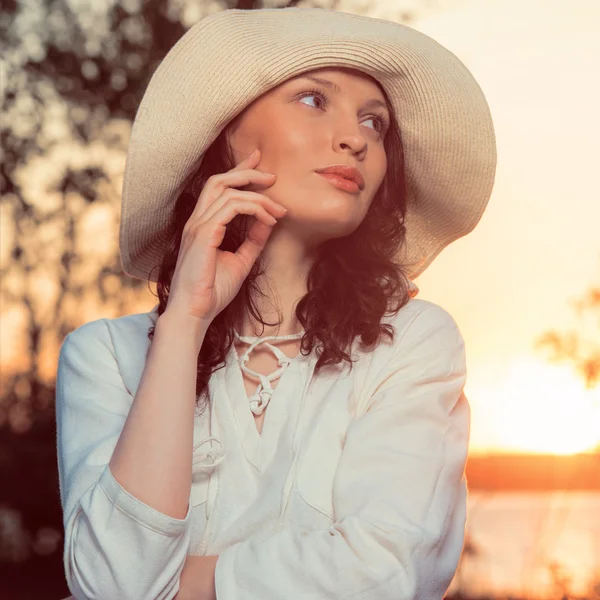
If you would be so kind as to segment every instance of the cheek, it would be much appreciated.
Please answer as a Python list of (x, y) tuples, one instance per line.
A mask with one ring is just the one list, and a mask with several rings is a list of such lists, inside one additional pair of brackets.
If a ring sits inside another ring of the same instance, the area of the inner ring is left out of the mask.
[(314, 159), (314, 142), (303, 132), (290, 131), (279, 128), (276, 134), (270, 135), (261, 145), (263, 157), (257, 169), (277, 174), (277, 179), (274, 185), (265, 189), (284, 188), (289, 189), (292, 185), (297, 185), (299, 179), (319, 165), (313, 165)]
[[(305, 130), (299, 130), (293, 129), (285, 133), (284, 139), (279, 140), (275, 145), (277, 153), (276, 159), (280, 164), (282, 168), (288, 163), (300, 165), (310, 162), (311, 158), (314, 160), (315, 151), (318, 146), (318, 141)], [(288, 170), (292, 170), (288, 165)]]
[(387, 171), (387, 160), (384, 152), (383, 155), (378, 162), (377, 166), (374, 171), (373, 180), (373, 186), (372, 195), (374, 195), (380, 188), (385, 178)]
[(374, 156), (367, 175), (368, 183), (367, 191), (370, 196), (374, 196), (381, 186), (385, 178), (387, 171), (387, 159), (384, 151), (378, 154), (378, 156)]
[(297, 119), (286, 119), (282, 118), (278, 115), (274, 115), (268, 120), (269, 126), (263, 129), (262, 137), (266, 152), (267, 148), (275, 153), (291, 156), (313, 149), (317, 146), (318, 140), (314, 137), (318, 133), (314, 128), (308, 127), (304, 121)]
[(385, 149), (381, 148), (381, 153), (378, 159), (377, 163), (378, 167), (377, 172), (379, 177), (379, 181), (382, 182), (384, 178), (387, 171), (388, 165), (387, 155), (386, 154)]

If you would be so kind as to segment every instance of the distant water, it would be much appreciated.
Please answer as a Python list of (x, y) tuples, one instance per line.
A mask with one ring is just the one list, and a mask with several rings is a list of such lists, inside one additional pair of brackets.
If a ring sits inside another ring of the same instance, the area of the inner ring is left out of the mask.
[(471, 492), (468, 505), (467, 528), (467, 544), (458, 573), (449, 591), (475, 595), (502, 594), (557, 598), (557, 592), (564, 590), (556, 585), (564, 577), (571, 582), (567, 590), (570, 594), (583, 596), (595, 584), (600, 586), (600, 493), (564, 491), (540, 492)]

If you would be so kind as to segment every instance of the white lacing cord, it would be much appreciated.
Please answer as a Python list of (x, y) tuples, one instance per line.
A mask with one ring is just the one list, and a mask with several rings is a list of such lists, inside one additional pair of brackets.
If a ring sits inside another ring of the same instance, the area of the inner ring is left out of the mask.
[[(266, 342), (270, 340), (284, 341), (302, 338), (304, 331), (298, 333), (281, 336), (240, 336), (236, 330), (234, 335), (243, 342), (251, 345), (238, 360), (242, 370), (260, 381), (256, 391), (249, 399), (250, 410), (257, 415), (262, 414), (266, 408), (274, 391), (269, 382), (280, 377), (293, 359), (284, 354), (280, 349)], [(193, 446), (193, 473), (200, 473), (210, 472), (224, 460), (226, 453), (223, 443), (217, 437), (210, 435)], [(246, 364), (253, 349), (261, 343), (265, 343), (274, 353), (278, 361), (280, 368), (266, 376), (249, 369)], [(206, 444), (210, 444), (208, 451), (204, 454), (196, 451)], [(212, 441), (218, 444), (218, 448), (213, 447)]]
[[(281, 336), (241, 336), (236, 330), (235, 333), (236, 338), (245, 343), (251, 344), (238, 359), (241, 369), (246, 373), (252, 377), (259, 380), (259, 384), (252, 396), (248, 398), (250, 409), (255, 415), (261, 415), (268, 405), (274, 390), (269, 383), (281, 377), (293, 359), (289, 357), (278, 348), (268, 342), (268, 340), (279, 341), (277, 342), (299, 339), (304, 335), (304, 331), (298, 333)], [(264, 375), (251, 369), (246, 366), (250, 354), (258, 345), (264, 343), (275, 355), (280, 368), (268, 375)]]
[[(216, 437), (210, 436), (197, 443), (193, 448), (193, 472), (211, 470), (222, 462), (226, 455), (223, 443)], [(204, 454), (197, 455), (196, 450), (198, 449), (203, 445), (212, 441), (219, 443), (219, 447), (215, 452), (211, 443), (209, 450)]]
[[(193, 458), (192, 479), (195, 481), (197, 477), (205, 478), (207, 476), (205, 472), (210, 472), (206, 494), (205, 510), (206, 524), (205, 528), (198, 546), (198, 550), (200, 554), (205, 554), (207, 548), (210, 540), (211, 530), (211, 521), (210, 517), (213, 511), (213, 503), (218, 494), (220, 473), (218, 469), (215, 473), (211, 472), (222, 462), (226, 455), (223, 443), (216, 436), (211, 435), (202, 440), (193, 447)], [(219, 430), (218, 423), (213, 414), (213, 407), (211, 406), (209, 421), (209, 433), (213, 433), (213, 417), (214, 419), (215, 431), (218, 435)], [(210, 448), (206, 454), (199, 456), (195, 456), (196, 450), (206, 443), (210, 443)], [(218, 442), (219, 446), (218, 450), (213, 452), (212, 441)]]

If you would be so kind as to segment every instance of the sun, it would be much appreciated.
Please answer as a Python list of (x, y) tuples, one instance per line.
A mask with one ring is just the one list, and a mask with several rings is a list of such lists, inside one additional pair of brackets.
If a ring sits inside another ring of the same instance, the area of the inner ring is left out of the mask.
[(511, 363), (501, 383), (493, 387), (481, 386), (476, 390), (466, 390), (467, 396), (477, 410), (485, 428), (494, 439), (493, 445), (500, 451), (563, 454), (572, 454), (592, 449), (600, 443), (600, 387), (589, 391), (568, 366), (549, 364), (532, 357), (521, 357)]

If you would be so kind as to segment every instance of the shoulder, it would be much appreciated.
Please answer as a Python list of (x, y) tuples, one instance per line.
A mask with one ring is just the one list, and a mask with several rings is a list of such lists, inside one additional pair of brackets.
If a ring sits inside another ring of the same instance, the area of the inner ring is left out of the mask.
[(435, 303), (427, 300), (412, 298), (394, 314), (386, 314), (380, 322), (392, 328), (393, 339), (386, 335), (382, 335), (376, 348), (361, 350), (357, 345), (360, 368), (355, 377), (364, 377), (364, 381), (378, 382), (407, 364), (430, 364), (432, 357), (454, 363), (461, 363), (465, 361), (464, 341), (459, 328), (454, 318), (446, 309)]
[(151, 341), (148, 335), (149, 329), (156, 324), (158, 314), (155, 307), (150, 311), (131, 314), (113, 318), (100, 318), (83, 324), (66, 335), (61, 346), (59, 361), (59, 370), (73, 368), (90, 372), (99, 371), (119, 371), (130, 389), (136, 388), (145, 364), (147, 354)]
[(393, 329), (393, 340), (384, 335), (375, 349), (361, 353), (359, 362), (360, 368), (356, 370), (354, 377), (356, 400), (355, 414), (361, 415), (367, 410), (376, 394), (390, 388), (403, 387), (408, 394), (408, 387), (412, 389), (411, 394), (417, 394), (416, 388), (425, 389), (434, 382), (435, 387), (445, 382), (452, 386), (463, 381), (466, 371), (466, 361), (464, 341), (456, 321), (448, 311), (436, 303), (422, 299), (412, 298), (394, 314), (388, 314), (382, 320), (382, 324), (389, 324)]
[(399, 349), (417, 344), (422, 347), (437, 348), (444, 346), (455, 346), (460, 347), (465, 344), (459, 327), (455, 319), (445, 308), (428, 300), (413, 298), (394, 315), (386, 316), (383, 322), (390, 324), (394, 329), (394, 341), (387, 343), (392, 353), (397, 353)]
[(66, 335), (64, 342), (76, 343), (92, 343), (112, 341), (115, 346), (123, 344), (136, 344), (147, 338), (149, 328), (155, 325), (158, 315), (155, 307), (150, 311), (131, 314), (113, 318), (102, 318), (87, 322), (78, 327)]

